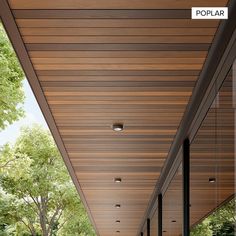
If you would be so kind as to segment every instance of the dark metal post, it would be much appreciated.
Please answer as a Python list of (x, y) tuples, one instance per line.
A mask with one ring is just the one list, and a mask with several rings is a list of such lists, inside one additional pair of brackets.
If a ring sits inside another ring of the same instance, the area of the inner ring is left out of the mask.
[(162, 194), (159, 194), (158, 197), (158, 236), (162, 236)]
[(150, 236), (150, 219), (148, 217), (147, 222), (147, 236)]
[(190, 163), (190, 144), (189, 139), (185, 139), (183, 145), (183, 160), (182, 164), (183, 172), (183, 236), (188, 236), (190, 235), (189, 228), (189, 220), (190, 212), (189, 208), (190, 204)]
[(141, 232), (140, 236), (143, 236), (143, 232)]

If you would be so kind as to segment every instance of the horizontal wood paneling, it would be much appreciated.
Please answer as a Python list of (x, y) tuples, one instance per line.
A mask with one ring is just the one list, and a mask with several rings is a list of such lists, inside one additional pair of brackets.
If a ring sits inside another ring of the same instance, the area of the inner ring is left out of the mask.
[(65, 18), (66, 19), (97, 19), (139, 19), (137, 18), (146, 19), (189, 19), (191, 16), (191, 9), (180, 9), (176, 10), (172, 9), (156, 9), (140, 10), (128, 9), (130, 10), (124, 9), (123, 10), (117, 9), (113, 10), (109, 9), (103, 9), (98, 11), (91, 9), (88, 10), (74, 9), (67, 10), (63, 9), (50, 9), (52, 10), (45, 9), (37, 10), (33, 9), (29, 10), (13, 10), (13, 13), (16, 19), (18, 18), (23, 19), (29, 19), (34, 18), (41, 19), (45, 18), (48, 19), (52, 18), (61, 19)]
[(26, 48), (30, 51), (34, 51), (43, 50), (41, 51), (62, 50), (68, 51), (73, 50), (83, 50), (87, 51), (88, 50), (101, 51), (105, 50), (110, 51), (117, 51), (121, 50), (128, 51), (151, 51), (155, 50), (172, 51), (190, 51), (197, 50), (201, 51), (210, 49), (209, 48), (210, 44), (204, 43), (190, 43), (186, 44), (178, 43), (158, 43), (160, 44), (152, 43), (153, 44), (143, 43), (108, 43), (105, 44), (101, 43), (71, 43), (69, 44), (65, 43), (63, 44), (59, 43), (55, 44), (51, 43), (46, 43), (42, 44), (36, 43), (28, 43), (30, 44), (26, 44)]
[(22, 36), (53, 36), (51, 35), (58, 36), (98, 36), (169, 36), (167, 35), (176, 36), (213, 36), (216, 30), (214, 27), (210, 28), (160, 28), (162, 27), (156, 28), (100, 28), (64, 28), (62, 31), (61, 28), (44, 28), (24, 27), (20, 29)]
[(108, 70), (158, 70), (199, 70), (202, 68), (202, 64), (35, 64), (34, 67), (38, 70), (52, 70), (50, 71), (57, 70)]
[(219, 0), (211, 1), (210, 3), (203, 0), (191, 0), (193, 1), (183, 0), (176, 1), (172, 0), (158, 0), (160, 1), (150, 0), (145, 1), (131, 0), (130, 1), (122, 0), (118, 1), (114, 0), (100, 0), (98, 5), (97, 0), (92, 0), (88, 1), (84, 0), (67, 0), (66, 2), (62, 0), (58, 0), (55, 2), (44, 0), (39, 1), (29, 0), (9, 0), (10, 5), (12, 9), (188, 9), (194, 6), (205, 6), (209, 7), (226, 5), (228, 0)]
[(157, 43), (155, 44), (162, 43), (166, 44), (171, 43), (183, 43), (187, 44), (196, 43), (210, 43), (212, 40), (212, 36), (192, 36), (194, 35), (188, 36), (150, 36), (135, 36), (118, 35), (114, 36), (102, 36), (98, 35), (94, 36), (60, 36), (56, 35), (58, 36), (24, 36), (23, 38), (26, 43), (33, 44), (33, 43), (38, 44), (38, 43), (45, 44), (56, 43), (54, 44), (63, 43), (73, 44), (76, 43), (101, 43), (101, 44), (105, 43), (109, 44), (113, 43), (126, 44), (132, 43), (149, 44)]
[[(135, 236), (162, 168), (184, 112), (218, 26), (219, 20), (208, 20), (194, 21), (190, 19), (190, 6), (224, 6), (227, 0), (218, 0), (210, 3), (202, 0), (190, 1), (183, 0), (177, 1), (170, 0), (126, 1), (93, 1), (75, 0), (42, 1), (8, 0), (35, 70), (65, 146), (98, 229), (100, 236), (108, 236), (117, 235), (116, 230), (120, 230), (122, 236)], [(198, 150), (193, 155), (196, 166), (201, 166), (200, 159), (205, 158), (206, 163), (212, 163), (209, 156)], [(124, 131), (120, 132), (111, 131), (114, 122), (124, 123)], [(230, 150), (226, 149), (226, 159), (220, 163), (228, 170)], [(122, 177), (122, 183), (114, 183), (114, 177)], [(205, 169), (201, 176), (203, 178), (210, 169)], [(115, 209), (114, 204), (122, 204), (120, 209)], [(207, 185), (201, 179), (202, 186), (207, 189)], [(116, 219), (122, 222), (118, 225), (114, 223)], [(206, 131), (202, 136), (212, 135)], [(227, 139), (228, 132), (223, 130)], [(228, 182), (225, 174), (224, 182)], [(178, 193), (173, 192), (173, 198)], [(200, 187), (197, 182), (194, 186)]]
[(66, 27), (67, 28), (76, 28), (80, 27), (87, 28), (93, 27), (98, 28), (104, 27), (113, 28), (156, 28), (158, 27), (163, 28), (186, 28), (191, 27), (193, 28), (198, 27), (196, 28), (203, 27), (201, 28), (217, 27), (219, 22), (218, 20), (208, 20), (194, 21), (190, 19), (108, 19), (110, 20), (104, 19), (17, 19), (16, 21), (19, 28), (25, 27), (29, 27), (40, 28), (45, 27), (49, 28), (53, 27), (62, 28)]
[(52, 58), (32, 58), (32, 62), (35, 64), (41, 64), (39, 65), (47, 64), (100, 64), (108, 64), (106, 65), (113, 64), (201, 64), (204, 62), (205, 58), (140, 58), (130, 58), (132, 57), (126, 58), (80, 58), (82, 57), (77, 58), (73, 58), (73, 63), (71, 58), (60, 58), (54, 57)]
[(94, 85), (94, 84), (98, 86), (104, 84), (102, 83), (108, 84), (115, 83), (115, 85), (119, 85), (121, 83), (126, 84), (128, 86), (134, 82), (135, 82), (139, 85), (140, 84), (146, 85), (150, 83), (153, 83), (159, 86), (159, 85), (163, 84), (163, 81), (165, 81), (165, 84), (175, 84), (177, 79), (178, 79), (179, 83), (185, 83), (188, 85), (194, 83), (195, 83), (197, 76), (177, 76), (179, 75), (173, 76), (139, 76), (141, 75), (133, 76), (111, 76), (113, 75), (107, 76), (98, 76), (100, 75), (94, 76), (52, 76), (41, 75), (43, 76), (39, 76), (42, 86), (44, 87), (53, 86), (51, 85), (58, 86), (62, 85), (65, 83), (74, 83), (80, 86), (84, 86), (85, 83), (88, 87), (90, 85)]
[(207, 54), (207, 52), (203, 50), (201, 51), (147, 51), (77, 51), (64, 51), (66, 50), (60, 51), (62, 50), (54, 51), (39, 51), (35, 50), (33, 51), (29, 51), (29, 55), (33, 58), (52, 58), (50, 57), (57, 58), (73, 58), (78, 57), (85, 58), (89, 57), (90, 58), (128, 58), (134, 58), (132, 57), (139, 58), (155, 58), (153, 57), (162, 58), (205, 58)]
[(65, 71), (65, 70), (56, 71), (44, 70), (39, 70), (41, 71), (37, 71), (38, 76), (89, 76), (137, 76), (175, 76), (173, 75), (180, 76), (195, 76), (199, 75), (200, 71), (198, 70), (168, 70), (164, 71), (158, 70), (129, 70), (121, 70), (123, 71), (115, 70), (69, 70)]

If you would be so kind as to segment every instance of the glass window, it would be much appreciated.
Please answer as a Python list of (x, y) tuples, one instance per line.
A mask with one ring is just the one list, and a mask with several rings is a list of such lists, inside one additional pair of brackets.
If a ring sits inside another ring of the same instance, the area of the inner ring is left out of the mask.
[(236, 93), (235, 85), (236, 79), (233, 70), (231, 70), (218, 93), (216, 91), (216, 96), (191, 146), (190, 175), (190, 201), (191, 205), (190, 212), (190, 223), (192, 227), (191, 236), (213, 236), (234, 235), (235, 213), (235, 200), (233, 198), (235, 191), (235, 125), (236, 119), (235, 115)]
[(151, 219), (150, 225), (151, 229), (150, 232), (151, 230), (151, 236), (157, 236), (158, 234), (157, 235), (158, 231), (157, 233), (158, 229), (158, 210), (156, 209), (154, 214), (152, 218)]
[(147, 236), (147, 231), (145, 229), (144, 236)]
[[(183, 220), (182, 213), (183, 205), (182, 194), (183, 190), (182, 179), (182, 165), (180, 165), (176, 173), (163, 197), (163, 235), (166, 236), (177, 236), (181, 235), (182, 231), (182, 224)], [(182, 151), (181, 154), (182, 156)]]

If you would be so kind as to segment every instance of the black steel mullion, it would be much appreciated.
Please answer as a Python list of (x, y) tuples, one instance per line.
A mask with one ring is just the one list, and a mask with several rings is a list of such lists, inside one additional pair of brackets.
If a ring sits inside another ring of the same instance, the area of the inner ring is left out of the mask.
[(162, 194), (159, 194), (158, 197), (158, 236), (162, 236)]
[(183, 145), (183, 161), (182, 166), (183, 170), (183, 179), (182, 177), (183, 183), (183, 236), (189, 236), (190, 234), (189, 228), (190, 229), (189, 225), (190, 209), (189, 211), (190, 201), (190, 158), (190, 144), (189, 139), (185, 139)]
[(150, 219), (148, 217), (147, 222), (147, 236), (150, 236)]

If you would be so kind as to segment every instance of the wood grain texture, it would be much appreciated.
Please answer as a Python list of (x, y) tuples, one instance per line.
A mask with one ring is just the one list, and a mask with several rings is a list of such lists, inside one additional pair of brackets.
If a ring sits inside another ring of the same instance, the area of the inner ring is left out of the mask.
[(121, 10), (122, 9), (104, 9), (99, 11), (91, 9), (87, 10), (82, 9), (72, 9), (68, 10), (62, 9), (41, 9), (41, 11), (34, 9), (22, 10), (13, 10), (13, 13), (16, 19), (18, 18), (23, 19), (33, 19), (31, 18), (42, 19), (44, 18), (49, 19), (74, 19), (72, 18), (79, 19), (139, 19), (137, 18), (146, 19), (189, 19), (191, 16), (191, 9), (177, 9), (179, 10), (171, 9), (147, 9), (149, 10), (129, 9), (130, 10), (125, 9)]
[(139, 36), (169, 36), (167, 35), (176, 36), (211, 36), (215, 34), (215, 27), (207, 28), (160, 28), (162, 27), (156, 28), (117, 28), (101, 28), (103, 27), (97, 28), (93, 27), (89, 28), (84, 28), (80, 27), (74, 28), (65, 28), (62, 30), (59, 28), (47, 28), (43, 27), (39, 28), (29, 27), (22, 27), (20, 29), (22, 36), (91, 36), (89, 35), (96, 36), (132, 36), (130, 35)]
[(59, 0), (56, 2), (52, 2), (45, 0), (40, 1), (28, 0), (9, 0), (9, 3), (12, 9), (188, 9), (194, 6), (200, 6), (205, 7), (203, 6), (211, 7), (224, 5), (228, 4), (226, 0), (219, 0), (211, 1), (210, 3), (203, 0), (191, 0), (193, 1), (183, 0), (178, 1), (170, 0), (161, 0), (157, 1), (153, 0), (144, 1), (132, 0), (128, 1), (122, 0), (118, 1), (114, 0), (103, 0), (99, 1), (99, 5), (95, 0), (88, 1), (84, 0), (69, 0), (67, 1)]
[(165, 50), (159, 51), (101, 51), (91, 51), (87, 50), (87, 51), (83, 50), (83, 51), (78, 50), (72, 51), (61, 50), (55, 51), (39, 51), (35, 50), (33, 51), (29, 51), (29, 55), (33, 58), (67, 58), (96, 58), (100, 59), (105, 57), (106, 58), (161, 58), (205, 58), (207, 54), (207, 52), (203, 50), (201, 51), (193, 50), (195, 51), (163, 51)]
[(183, 51), (192, 51), (196, 50), (197, 51), (201, 51), (208, 50), (210, 46), (210, 44), (206, 43), (190, 43), (186, 44), (182, 43), (158, 43), (160, 44), (154, 43), (151, 44), (147, 43), (105, 43), (107, 44), (99, 43), (69, 43), (71, 44), (63, 43), (59, 43), (55, 44), (51, 43), (42, 43), (44, 44), (36, 43), (28, 43), (30, 44), (26, 44), (26, 46), (27, 50), (32, 51), (36, 51), (40, 50), (45, 51), (58, 51), (56, 50), (75, 51), (81, 50), (88, 51)]
[[(186, 1), (188, 0), (175, 1), (171, 0), (159, 1), (150, 0), (146, 1), (112, 1), (103, 0), (99, 2), (78, 0), (58, 1), (41, 1), (9, 0), (18, 27), (46, 98), (75, 172), (98, 229), (100, 236), (116, 236), (116, 230), (120, 230), (122, 236), (135, 236), (147, 208), (149, 201), (186, 107), (192, 94), (192, 90), (204, 63), (219, 23), (217, 20), (208, 21), (204, 20), (196, 21), (190, 20), (190, 6), (224, 6), (227, 1), (219, 0), (210, 3), (202, 0)], [(124, 131), (115, 133), (112, 129), (112, 123), (124, 123)], [(194, 164), (199, 165), (205, 153), (197, 152), (193, 154)], [(175, 197), (180, 193), (175, 189), (170, 191), (170, 196)], [(171, 216), (171, 204), (165, 219), (170, 222)], [(115, 177), (122, 177), (122, 182), (118, 184), (113, 182)], [(155, 236), (156, 222), (152, 219), (151, 226)], [(205, 156), (207, 164), (212, 163), (209, 156)], [(115, 209), (114, 204), (122, 204), (120, 209)], [(118, 218), (122, 222), (118, 225), (114, 223)], [(230, 96), (229, 91), (225, 91), (225, 97)], [(224, 173), (230, 168), (225, 164)], [(203, 168), (205, 173), (212, 169)], [(228, 130), (221, 130), (229, 135)], [(229, 163), (228, 159), (221, 163)], [(206, 130), (203, 135), (209, 135)], [(227, 98), (224, 103), (229, 104)]]
[(85, 58), (77, 57), (73, 58), (73, 62), (70, 58), (59, 58), (53, 57), (55, 58), (32, 58), (32, 62), (35, 64), (201, 64), (204, 62), (205, 58), (141, 58), (143, 57), (137, 58), (131, 58), (133, 57), (127, 58)]
[(38, 70), (47, 70), (54, 71), (54, 70), (58, 71), (63, 70), (61, 71), (74, 70), (103, 70), (101, 71), (108, 70), (126, 70), (124, 71), (131, 70), (137, 70), (135, 71), (144, 70), (157, 70), (161, 71), (172, 70), (199, 70), (202, 68), (202, 64), (35, 64), (34, 67)]
[(195, 43), (210, 43), (212, 40), (212, 36), (156, 36), (122, 36), (118, 35), (120, 36), (24, 36), (23, 38), (25, 42), (30, 44), (37, 43), (43, 44), (47, 43), (47, 44), (51, 43), (55, 44), (62, 43), (74, 43), (103, 43), (117, 43), (122, 44), (122, 43), (126, 44), (131, 43), (144, 43), (148, 44), (149, 42), (150, 44), (157, 43), (155, 44), (162, 43), (166, 43), (164, 44), (173, 43), (184, 43), (188, 44)]
[(90, 27), (99, 28), (105, 28), (103, 27), (114, 28), (155, 28), (159, 27), (162, 28), (190, 28), (188, 27), (196, 28), (203, 27), (201, 28), (217, 27), (219, 22), (218, 20), (213, 20), (209, 21), (209, 20), (194, 21), (190, 19), (108, 19), (110, 20), (104, 19), (17, 19), (16, 21), (19, 28), (25, 27), (42, 28), (42, 27), (51, 28), (69, 28), (67, 27), (74, 28), (92, 28)]

